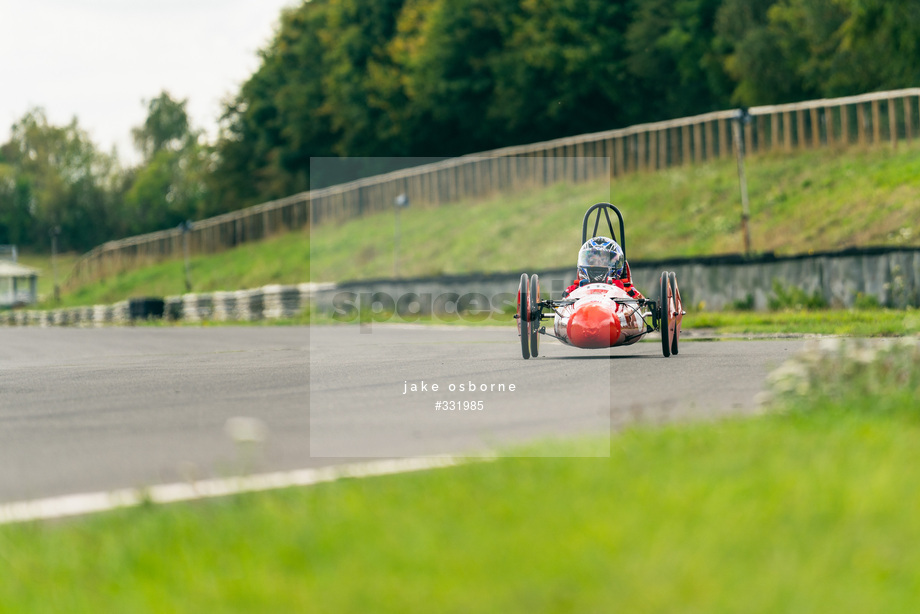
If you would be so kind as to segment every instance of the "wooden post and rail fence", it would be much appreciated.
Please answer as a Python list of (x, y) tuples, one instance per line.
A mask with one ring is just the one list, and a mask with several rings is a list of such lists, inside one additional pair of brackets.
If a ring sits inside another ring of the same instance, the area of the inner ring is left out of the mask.
[[(318, 189), (192, 223), (186, 230), (189, 250), (192, 254), (215, 253), (246, 242), (259, 240), (280, 232), (391, 210), (395, 197), (404, 193), (413, 204), (433, 206), (520, 188), (546, 186), (565, 181), (575, 183), (704, 162), (734, 154), (731, 123), (740, 115), (735, 109), (477, 153)], [(832, 146), (889, 144), (896, 148), (899, 140), (915, 139), (920, 133), (920, 87), (846, 97), (748, 108), (751, 120), (741, 126), (747, 154), (771, 151), (793, 151)], [(67, 281), (68, 285), (101, 278), (142, 265), (183, 256), (183, 229), (175, 228), (109, 242), (96, 247), (78, 260)]]

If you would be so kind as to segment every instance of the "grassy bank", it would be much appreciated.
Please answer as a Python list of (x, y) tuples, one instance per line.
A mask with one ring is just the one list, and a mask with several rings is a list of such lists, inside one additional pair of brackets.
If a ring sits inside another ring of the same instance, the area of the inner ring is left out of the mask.
[[(284, 234), (262, 242), (247, 244), (221, 253), (195, 257), (190, 259), (190, 277), (194, 292), (209, 292), (219, 290), (233, 290), (259, 287), (268, 284), (294, 284), (308, 281), (310, 276), (310, 254), (308, 233), (302, 231)], [(47, 300), (39, 308), (53, 308), (59, 306), (77, 306), (114, 303), (132, 296), (162, 296), (179, 295), (186, 292), (184, 260), (172, 260), (112, 276), (98, 282), (68, 289), (62, 297), (62, 301), (58, 306)]]
[[(876, 354), (864, 346), (810, 353), (774, 376), (773, 412), (761, 417), (666, 428), (634, 427), (611, 439), (609, 459), (512, 458), (414, 474), (344, 481), (320, 486), (167, 507), (145, 507), (65, 522), (0, 527), (0, 550), (6, 569), (0, 582), (0, 612), (176, 611), (447, 612), (775, 612), (779, 611), (910, 612), (920, 608), (920, 553), (909, 545), (920, 539), (918, 463), (920, 420), (915, 401), (920, 392), (920, 351), (899, 347)], [(575, 451), (588, 443), (564, 443)]]
[[(733, 160), (721, 160), (698, 166), (624, 177), (608, 184), (559, 185), (543, 190), (526, 190), (484, 202), (463, 202), (438, 209), (411, 209), (401, 215), (400, 230), (400, 271), (406, 275), (432, 275), (480, 270), (497, 271), (539, 270), (572, 264), (580, 243), (582, 215), (590, 204), (608, 198), (622, 209), (626, 221), (627, 255), (634, 260), (741, 252), (742, 248), (737, 170)], [(751, 198), (751, 232), (754, 251), (801, 253), (852, 246), (918, 244), (920, 237), (920, 142), (894, 152), (890, 149), (813, 151), (790, 155), (769, 154), (751, 157), (746, 168)], [(316, 281), (392, 276), (393, 270), (393, 216), (387, 213), (314, 232), (312, 274)]]
[[(623, 177), (610, 184), (558, 185), (542, 190), (525, 190), (475, 202), (461, 202), (435, 209), (414, 205), (401, 214), (399, 271), (402, 276), (430, 275), (472, 272), (540, 270), (573, 264), (579, 243), (582, 214), (591, 203), (609, 199), (623, 209), (627, 226), (627, 251), (632, 260), (739, 252), (742, 247), (737, 172), (732, 159), (697, 166)], [(920, 141), (891, 148), (831, 150), (751, 156), (747, 167), (752, 216), (751, 231), (754, 250), (797, 253), (856, 245), (917, 245), (920, 239)], [(212, 256), (192, 258), (193, 291), (233, 290), (267, 284), (392, 277), (394, 221), (390, 213), (314, 229), (312, 239), (300, 231)], [(133, 295), (165, 295), (185, 292), (183, 264), (179, 260), (123, 274), (86, 286), (68, 290), (64, 305), (111, 303)]]

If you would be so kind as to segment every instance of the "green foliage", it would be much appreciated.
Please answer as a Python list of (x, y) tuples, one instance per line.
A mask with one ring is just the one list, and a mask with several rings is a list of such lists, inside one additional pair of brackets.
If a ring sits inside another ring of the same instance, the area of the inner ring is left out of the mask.
[(881, 308), (880, 302), (875, 295), (858, 293), (854, 302), (854, 308), (861, 310), (875, 310)]
[(147, 102), (148, 114), (143, 125), (134, 129), (132, 133), (137, 148), (148, 161), (161, 151), (165, 149), (177, 150), (183, 148), (191, 134), (186, 110), (187, 100), (177, 101), (173, 100), (167, 91), (163, 91), (159, 96)]
[(637, 3), (626, 37), (626, 66), (633, 76), (650, 119), (690, 115), (706, 110), (725, 107), (733, 87), (714, 46), (716, 18), (723, 0), (650, 0)]
[(13, 125), (10, 141), (0, 146), (0, 241), (42, 251), (50, 250), (49, 232), (59, 228), (59, 249), (86, 251), (111, 239), (163, 229), (189, 218), (200, 218), (217, 213), (208, 185), (213, 163), (211, 148), (200, 143), (200, 134), (189, 126), (185, 109), (186, 101), (175, 101), (165, 91), (147, 105), (150, 114), (144, 124), (134, 130), (135, 141), (145, 160), (137, 167), (124, 170), (113, 156), (99, 152), (75, 119), (65, 127), (49, 124), (43, 109), (32, 109)]
[(165, 91), (148, 103), (148, 116), (144, 124), (133, 131), (137, 148), (144, 156), (144, 163), (134, 171), (130, 186), (124, 196), (125, 211), (130, 221), (131, 233), (138, 234), (173, 226), (188, 219), (199, 219), (219, 212), (212, 204), (208, 180), (211, 170), (210, 147), (201, 144), (199, 132), (191, 130), (185, 108), (187, 100), (175, 101)]
[(60, 248), (86, 250), (123, 231), (118, 212), (118, 203), (110, 187), (117, 182), (118, 166), (113, 157), (97, 151), (85, 132), (75, 119), (65, 126), (51, 125), (42, 109), (36, 108), (29, 111), (12, 126), (10, 140), (0, 147), (0, 236), (24, 246), (33, 245), (49, 246), (51, 229), (60, 228)]
[(732, 302), (725, 310), (738, 311), (752, 311), (754, 308), (754, 295), (750, 293), (743, 299), (738, 299)]
[(794, 286), (784, 287), (780, 280), (774, 279), (772, 283), (772, 287), (774, 295), (768, 299), (768, 306), (771, 311), (786, 310), (810, 310), (827, 308), (827, 302), (821, 293), (816, 291), (810, 295), (806, 293), (803, 289)]
[(883, 340), (839, 339), (832, 338), (810, 343), (807, 349), (788, 361), (770, 376), (771, 401), (778, 407), (790, 411), (811, 411), (817, 406), (835, 406), (843, 410), (864, 414), (868, 413), (897, 418), (905, 418), (915, 425), (920, 425), (920, 418), (915, 400), (920, 392), (920, 344), (917, 339), (907, 338)]
[(880, 0), (760, 0), (724, 0), (719, 10), (716, 30), (724, 55), (724, 66), (736, 84), (733, 100), (747, 105), (777, 103), (815, 97), (834, 97), (890, 88), (911, 87), (920, 80), (920, 69), (912, 59), (920, 47), (920, 1), (888, 2)]

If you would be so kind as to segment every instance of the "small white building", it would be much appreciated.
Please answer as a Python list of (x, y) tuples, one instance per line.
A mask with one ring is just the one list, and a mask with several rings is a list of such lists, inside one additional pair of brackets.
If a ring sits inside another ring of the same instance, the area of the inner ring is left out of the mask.
[(38, 270), (7, 260), (0, 259), (0, 309), (20, 305), (28, 305), (37, 302), (37, 279), (39, 274)]

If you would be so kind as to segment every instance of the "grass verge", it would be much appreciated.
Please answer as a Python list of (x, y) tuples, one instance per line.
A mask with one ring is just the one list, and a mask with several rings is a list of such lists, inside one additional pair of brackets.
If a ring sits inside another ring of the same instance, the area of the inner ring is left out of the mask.
[[(665, 428), (635, 427), (612, 439), (609, 459), (557, 458), (509, 458), (428, 472), (338, 482), (310, 488), (255, 494), (180, 506), (148, 506), (62, 523), (0, 526), (0, 552), (6, 568), (0, 582), (0, 610), (20, 612), (172, 611), (451, 612), (775, 612), (779, 611), (910, 612), (920, 609), (920, 551), (910, 546), (920, 540), (920, 483), (915, 472), (920, 460), (920, 417), (914, 400), (920, 395), (920, 350), (898, 344), (880, 351), (853, 343), (806, 355), (774, 377), (773, 412), (760, 417)], [(590, 442), (567, 442), (574, 452)]]
[(735, 311), (727, 312), (690, 312), (684, 319), (684, 328), (694, 330), (710, 330), (715, 333), (781, 334), (794, 333), (834, 335), (858, 337), (889, 337), (920, 334), (920, 311), (914, 310), (873, 309), (863, 310), (828, 309), (824, 310), (789, 310), (770, 312)]
[[(683, 321), (683, 330), (720, 334), (815, 334), (860, 337), (888, 337), (920, 334), (920, 311), (881, 309), (862, 310), (828, 309), (824, 310), (792, 310), (769, 312), (735, 311), (717, 312), (696, 311), (687, 313)], [(376, 324), (404, 324), (408, 323), (474, 326), (513, 326), (513, 313), (496, 313), (486, 316), (482, 314), (471, 315), (467, 314), (405, 318), (389, 313), (366, 313), (344, 321), (333, 314), (315, 312), (312, 316), (307, 312), (295, 323), (323, 325), (354, 325), (362, 322)]]

